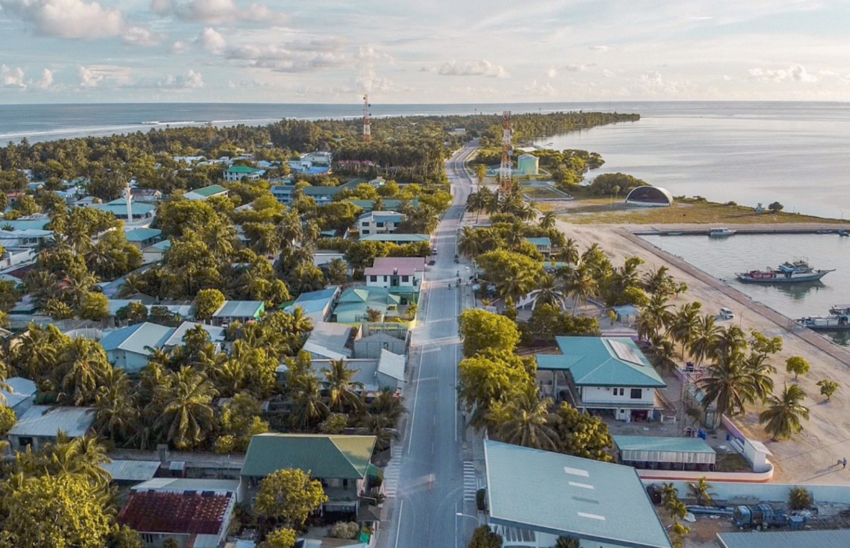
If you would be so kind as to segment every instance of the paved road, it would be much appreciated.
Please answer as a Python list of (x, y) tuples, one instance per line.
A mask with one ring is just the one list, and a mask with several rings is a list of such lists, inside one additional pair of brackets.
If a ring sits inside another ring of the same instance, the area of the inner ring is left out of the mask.
[(475, 483), (469, 463), (464, 468), (456, 388), (458, 363), (461, 356), (457, 319), (470, 288), (458, 289), (457, 273), (468, 277), (467, 267), (455, 263), (457, 232), (472, 181), (465, 173), (463, 164), (475, 150), (471, 145), (456, 152), (446, 164), (455, 200), (431, 240), (437, 249), (436, 264), (426, 271), (420, 298), (420, 323), (413, 333), (409, 363), (413, 366), (413, 381), (405, 390), (409, 414), (401, 447), (396, 449), (393, 474), (398, 478), (393, 490), (396, 495), (388, 502), (393, 506), (392, 517), (384, 526), (379, 545), (385, 548), (449, 548), (466, 545), (476, 522), (469, 518), (458, 518), (455, 513), (472, 511)]

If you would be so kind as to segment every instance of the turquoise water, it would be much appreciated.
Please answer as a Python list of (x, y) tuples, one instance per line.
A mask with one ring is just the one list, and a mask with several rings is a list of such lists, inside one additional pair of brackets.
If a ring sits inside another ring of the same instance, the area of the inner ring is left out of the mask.
[[(643, 236), (642, 238), (663, 250), (680, 257), (697, 268), (741, 291), (756, 300), (793, 319), (808, 316), (827, 315), (831, 305), (850, 304), (850, 238), (843, 238), (835, 234), (821, 235), (735, 235), (727, 239), (711, 239), (706, 236)], [(812, 268), (837, 270), (828, 274), (819, 282), (781, 286), (742, 284), (736, 280), (735, 273), (775, 266), (781, 263), (796, 258), (807, 258)], [(848, 344), (850, 333), (845, 333), (832, 337), (842, 344)]]

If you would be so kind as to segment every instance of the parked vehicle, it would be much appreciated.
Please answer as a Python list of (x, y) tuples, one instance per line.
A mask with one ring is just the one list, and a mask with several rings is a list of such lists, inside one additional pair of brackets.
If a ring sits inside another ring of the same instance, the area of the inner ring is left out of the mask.
[(730, 320), (735, 318), (734, 314), (730, 309), (725, 307), (721, 307), (720, 310), (720, 318), (726, 320)]
[(771, 504), (759, 504), (757, 505), (745, 505), (737, 506), (733, 512), (733, 519), (737, 527), (778, 527), (787, 525), (788, 521), (788, 515), (784, 507), (769, 505)]

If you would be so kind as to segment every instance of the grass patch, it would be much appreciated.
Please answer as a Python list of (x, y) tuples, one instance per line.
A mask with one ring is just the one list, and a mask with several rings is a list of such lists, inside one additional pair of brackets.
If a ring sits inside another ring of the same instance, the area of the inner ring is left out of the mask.
[(557, 192), (545, 187), (537, 187), (525, 186), (523, 189), (523, 194), (531, 200), (566, 200), (566, 196), (564, 194)]

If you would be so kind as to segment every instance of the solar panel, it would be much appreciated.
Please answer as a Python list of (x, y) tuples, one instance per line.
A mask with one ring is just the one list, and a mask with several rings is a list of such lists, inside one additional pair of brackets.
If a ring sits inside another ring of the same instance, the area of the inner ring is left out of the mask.
[(616, 340), (609, 339), (608, 342), (619, 359), (636, 365), (644, 365), (644, 364), (636, 350), (636, 349), (621, 342)]

